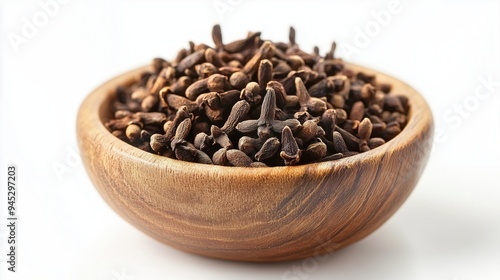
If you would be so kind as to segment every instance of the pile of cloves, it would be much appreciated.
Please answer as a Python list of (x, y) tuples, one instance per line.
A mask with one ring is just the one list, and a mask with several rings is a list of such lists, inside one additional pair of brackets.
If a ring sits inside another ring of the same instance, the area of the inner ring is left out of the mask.
[(143, 72), (133, 85), (117, 87), (116, 99), (113, 103), (114, 118), (106, 122), (106, 127), (117, 137), (145, 151), (172, 158), (192, 162), (230, 166), (273, 166), (294, 165), (339, 159), (374, 149), (395, 137), (406, 125), (409, 108), (408, 100), (405, 96), (391, 94), (391, 85), (377, 82), (375, 75), (349, 70), (342, 61), (334, 56), (336, 43), (323, 57), (316, 46), (311, 54), (302, 50), (296, 44), (294, 27), (290, 28), (289, 43), (262, 40), (260, 32), (249, 33), (246, 38), (229, 43), (223, 43), (220, 25), (215, 25), (211, 31), (215, 47), (189, 42), (189, 48), (180, 50), (172, 62), (155, 57), (149, 70)]

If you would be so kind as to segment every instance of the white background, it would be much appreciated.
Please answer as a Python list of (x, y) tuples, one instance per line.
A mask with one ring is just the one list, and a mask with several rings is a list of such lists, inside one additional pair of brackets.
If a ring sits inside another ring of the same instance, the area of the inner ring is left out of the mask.
[[(0, 279), (91, 279), (95, 280), (170, 279), (282, 279), (286, 272), (296, 268), (309, 268), (308, 272), (287, 279), (437, 279), (441, 280), (500, 279), (500, 1), (400, 1), (400, 13), (393, 14), (385, 26), (375, 25), (373, 13), (386, 9), (389, 1), (252, 1), (248, 0), (168, 1), (85, 1), (65, 0), (44, 24), (41, 4), (50, 0), (25, 1), (0, 0), (0, 87), (0, 145), (1, 235)], [(436, 139), (428, 165), (415, 190), (400, 210), (377, 231), (362, 241), (336, 253), (314, 268), (304, 261), (265, 265), (229, 262), (200, 257), (178, 251), (153, 240), (125, 222), (106, 205), (92, 186), (82, 165), (74, 154), (77, 150), (75, 131), (76, 112), (85, 96), (99, 85), (114, 76), (147, 63), (156, 56), (172, 59), (179, 48), (187, 46), (188, 40), (211, 43), (210, 30), (214, 23), (221, 23), (225, 42), (244, 37), (249, 30), (261, 30), (263, 37), (278, 41), (287, 41), (289, 24), (297, 29), (297, 42), (307, 51), (317, 44), (325, 53), (333, 40), (357, 48), (352, 55), (339, 51), (352, 61), (380, 70), (404, 80), (422, 93), (433, 109), (436, 128)], [(15, 274), (6, 271), (6, 203), (6, 169), (10, 163), (17, 164), (20, 180), (18, 184), (18, 270)], [(38, 29), (25, 36), (21, 33), (27, 21), (34, 23), (34, 16)], [(359, 31), (368, 28), (371, 32), (362, 45), (359, 41)], [(488, 91), (480, 79), (491, 79), (497, 83)], [(214, 3), (229, 8), (225, 11), (215, 9)], [(16, 35), (25, 39), (16, 43), (10, 42)], [(460, 106), (466, 109), (462, 116), (457, 113)]]

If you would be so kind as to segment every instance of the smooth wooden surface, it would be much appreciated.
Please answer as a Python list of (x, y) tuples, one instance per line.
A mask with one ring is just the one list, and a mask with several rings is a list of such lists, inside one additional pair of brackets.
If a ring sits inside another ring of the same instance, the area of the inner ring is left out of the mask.
[[(394, 92), (408, 96), (411, 108), (408, 124), (398, 136), (384, 145), (368, 152), (336, 161), (287, 167), (249, 168), (213, 166), (179, 161), (144, 152), (118, 139), (105, 129), (103, 123), (111, 114), (109, 107), (117, 85), (131, 83), (145, 67), (117, 77), (103, 85), (90, 94), (81, 106), (77, 121), (77, 131), (80, 151), (84, 164), (93, 183), (106, 202), (127, 221), (151, 236), (175, 248), (202, 255), (233, 260), (265, 262), (290, 260), (322, 255), (356, 242), (371, 233), (386, 221), (406, 199), (416, 184), (427, 161), (430, 150), (433, 131), (432, 113), (424, 100), (414, 89), (395, 79), (377, 72), (377, 80), (393, 83)], [(373, 71), (349, 64), (352, 69), (373, 73)]]

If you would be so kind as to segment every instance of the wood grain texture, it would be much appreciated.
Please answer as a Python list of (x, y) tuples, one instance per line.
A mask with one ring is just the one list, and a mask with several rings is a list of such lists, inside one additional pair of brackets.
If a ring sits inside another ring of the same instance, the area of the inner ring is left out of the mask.
[(89, 95), (80, 107), (77, 120), (77, 130), (79, 146), (85, 167), (93, 183), (106, 202), (127, 221), (151, 236), (167, 244), (182, 250), (206, 256), (232, 260), (266, 262), (291, 260), (323, 255), (358, 241), (372, 232), (385, 222), (404, 202), (416, 184), (427, 161), (431, 146), (433, 130), (432, 114), (424, 99), (411, 87), (389, 76), (365, 68), (348, 64), (353, 69), (377, 74), (377, 80), (393, 84), (393, 92), (408, 96), (411, 107), (408, 123), (404, 130), (395, 138), (382, 146), (368, 152), (335, 161), (287, 167), (253, 168), (212, 166), (175, 160), (144, 152), (114, 137), (102, 124), (111, 116), (110, 105), (117, 85), (131, 84), (145, 68), (138, 69), (118, 77), (104, 84)]

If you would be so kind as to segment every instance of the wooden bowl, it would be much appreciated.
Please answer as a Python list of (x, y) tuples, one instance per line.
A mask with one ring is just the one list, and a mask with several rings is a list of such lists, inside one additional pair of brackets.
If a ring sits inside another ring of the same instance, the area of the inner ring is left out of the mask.
[(379, 81), (392, 83), (394, 91), (407, 96), (411, 107), (407, 125), (399, 135), (384, 145), (365, 153), (334, 161), (287, 167), (250, 168), (213, 166), (170, 159), (145, 152), (126, 143), (113, 136), (102, 124), (112, 116), (110, 109), (116, 86), (131, 84), (145, 68), (134, 70), (108, 81), (89, 95), (80, 107), (77, 120), (78, 143), (84, 164), (93, 183), (106, 202), (122, 217), (144, 232), (162, 242), (179, 249), (201, 255), (231, 260), (266, 262), (293, 260), (326, 254), (362, 239), (383, 224), (404, 202), (416, 184), (427, 161), (431, 146), (433, 127), (432, 114), (424, 99), (413, 89), (399, 80), (363, 67), (347, 64), (350, 68), (376, 74)]

